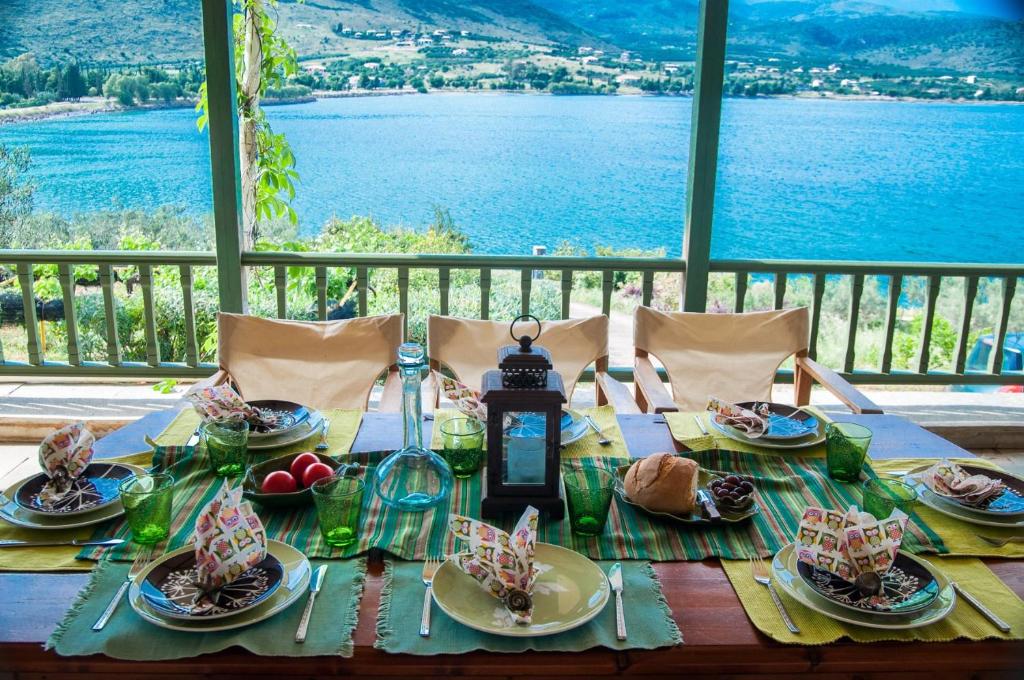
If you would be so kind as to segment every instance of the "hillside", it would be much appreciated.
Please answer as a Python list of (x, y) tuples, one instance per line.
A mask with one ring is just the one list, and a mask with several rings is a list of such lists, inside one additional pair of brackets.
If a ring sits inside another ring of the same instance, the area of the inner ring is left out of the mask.
[[(502, 41), (545, 45), (592, 46), (607, 50), (628, 49), (657, 61), (693, 59), (695, 49), (698, 0), (401, 0), (281, 0), (279, 6), (280, 30), (302, 56), (351, 52), (354, 42), (340, 33), (341, 26), (358, 32), (407, 29), (413, 31), (464, 31)], [(964, 72), (1024, 74), (1024, 22), (973, 12), (984, 4), (975, 0), (959, 0), (958, 6), (970, 12), (914, 11), (908, 8), (930, 6), (917, 0), (877, 0), (885, 5), (855, 0), (828, 2), (797, 0), (731, 0), (729, 58), (745, 60), (785, 57), (811, 62), (853, 61), (906, 68)], [(90, 63), (129, 64), (178, 61), (202, 58), (201, 21), (198, 0), (0, 0), (0, 60), (31, 50), (44, 64), (73, 56)]]
[[(764, 2), (733, 0), (730, 4), (729, 57), (736, 59), (790, 56), (816, 62), (856, 60), (874, 64), (968, 72), (1024, 73), (1024, 22), (962, 12), (912, 11), (906, 8), (927, 3), (901, 3), (896, 6), (851, 0), (832, 2), (810, 2), (795, 0)], [(626, 3), (609, 0), (536, 0), (538, 4), (566, 17), (597, 36), (651, 58), (690, 59), (694, 58), (698, 0), (636, 0)]]
[[(116, 64), (177, 61), (202, 58), (201, 17), (199, 0), (9, 0), (1, 0), (0, 11), (0, 59), (30, 51), (36, 53), (44, 63), (51, 54), (59, 59), (71, 54), (84, 61)], [(602, 45), (573, 23), (527, 0), (348, 0), (281, 0), (278, 6), (280, 30), (302, 56), (342, 51), (345, 43), (336, 30), (339, 24), (357, 31), (392, 29), (463, 30), (504, 40), (543, 44), (559, 43)]]

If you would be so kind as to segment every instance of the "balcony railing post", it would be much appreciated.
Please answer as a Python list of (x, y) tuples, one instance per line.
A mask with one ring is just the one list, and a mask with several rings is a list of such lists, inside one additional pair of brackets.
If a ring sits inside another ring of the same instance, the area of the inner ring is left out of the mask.
[(699, 14), (696, 71), (692, 106), (683, 251), (686, 267), (683, 283), (682, 304), (684, 311), (703, 312), (706, 308), (720, 120), (721, 112), (728, 11), (728, 0), (701, 0)]
[(211, 159), (211, 172), (216, 243), (220, 311), (244, 313), (247, 309), (245, 272), (241, 262), (241, 254), (243, 246), (236, 90), (232, 12), (232, 0), (203, 0), (203, 27), (207, 82), (208, 119)]

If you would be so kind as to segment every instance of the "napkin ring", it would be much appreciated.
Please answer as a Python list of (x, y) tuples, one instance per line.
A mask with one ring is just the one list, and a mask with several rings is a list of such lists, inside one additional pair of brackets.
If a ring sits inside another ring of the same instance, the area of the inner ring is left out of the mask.
[(527, 612), (532, 608), (532, 598), (528, 592), (518, 589), (509, 589), (502, 600), (505, 606), (511, 611), (516, 613)]

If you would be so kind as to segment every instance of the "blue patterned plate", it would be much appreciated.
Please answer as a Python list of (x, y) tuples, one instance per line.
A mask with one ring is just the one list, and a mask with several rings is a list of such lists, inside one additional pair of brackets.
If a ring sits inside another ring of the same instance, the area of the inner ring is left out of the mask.
[(278, 436), (292, 431), (307, 421), (312, 413), (310, 409), (297, 403), (281, 400), (255, 400), (247, 404), (263, 411), (277, 416), (280, 421), (271, 429), (258, 429), (250, 431), (249, 437), (256, 439)]
[(970, 475), (980, 474), (1002, 481), (1004, 485), (1004, 491), (984, 505), (974, 506), (962, 502), (957, 499), (949, 498), (934, 492), (930, 492), (943, 503), (950, 504), (969, 512), (989, 516), (1011, 518), (1018, 518), (1024, 514), (1024, 480), (1003, 471), (961, 463), (960, 467)]
[(18, 488), (13, 499), (18, 506), (34, 514), (67, 517), (95, 511), (119, 502), (119, 486), (122, 481), (136, 474), (129, 466), (115, 463), (98, 463), (92, 462), (85, 470), (82, 475), (73, 481), (68, 492), (55, 501), (48, 501), (39, 495), (50, 478), (44, 473), (40, 473), (27, 480)]
[(800, 561), (796, 562), (799, 576), (814, 592), (833, 603), (849, 609), (876, 614), (904, 615), (918, 612), (930, 606), (939, 595), (940, 587), (934, 575), (920, 562), (910, 559), (899, 552), (890, 570), (882, 577), (882, 593), (875, 596), (863, 596), (854, 585), (829, 572)]
[[(578, 414), (565, 408), (561, 413), (560, 428), (560, 438), (562, 447), (580, 439), (590, 431), (587, 422)], [(515, 423), (505, 429), (508, 435), (514, 437), (544, 437), (544, 419), (540, 413), (526, 413), (516, 419)]]
[[(771, 440), (789, 440), (807, 436), (816, 432), (818, 428), (818, 419), (810, 413), (797, 408), (783, 404), (768, 402), (769, 416), (768, 431), (760, 438)], [(741, 402), (736, 405), (749, 409), (754, 410), (766, 402)]]
[(156, 613), (167, 618), (187, 620), (209, 620), (228, 617), (244, 612), (260, 604), (272, 596), (280, 586), (284, 575), (284, 569), (280, 561), (269, 553), (265, 559), (214, 592), (212, 605), (194, 612), (191, 605), (199, 591), (196, 581), (197, 574), (194, 551), (190, 550), (183, 553), (165, 557), (152, 568), (140, 585), (140, 593), (143, 600)]

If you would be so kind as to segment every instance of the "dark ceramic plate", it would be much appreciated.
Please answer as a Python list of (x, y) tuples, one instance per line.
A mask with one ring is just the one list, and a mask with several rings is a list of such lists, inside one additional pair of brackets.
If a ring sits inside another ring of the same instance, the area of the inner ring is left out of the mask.
[(284, 567), (278, 559), (268, 553), (265, 559), (213, 593), (213, 604), (197, 612), (192, 611), (192, 604), (200, 589), (195, 585), (196, 575), (195, 553), (190, 551), (166, 559), (154, 567), (140, 585), (140, 593), (145, 602), (154, 612), (169, 618), (189, 620), (201, 619), (206, 620), (228, 617), (246, 611), (268, 599), (280, 587), (284, 574)]
[(981, 474), (1002, 481), (1005, 487), (1003, 493), (991, 500), (985, 506), (972, 506), (955, 499), (949, 498), (933, 492), (933, 495), (945, 503), (952, 504), (971, 512), (989, 516), (1010, 517), (1024, 515), (1024, 480), (1007, 473), (989, 468), (962, 464), (959, 466), (969, 474)]
[[(783, 404), (768, 402), (769, 412), (768, 431), (761, 438), (772, 440), (784, 440), (795, 439), (816, 433), (818, 428), (818, 422), (816, 417), (807, 412), (794, 407)], [(738, 406), (753, 410), (763, 402), (754, 402), (738, 402)]]
[(70, 491), (57, 501), (51, 504), (41, 499), (39, 495), (49, 478), (46, 474), (40, 473), (26, 481), (18, 490), (14, 499), (17, 504), (28, 511), (48, 515), (70, 516), (97, 510), (119, 501), (119, 483), (135, 474), (132, 469), (121, 464), (103, 463), (91, 463), (80, 477), (73, 482)]
[(878, 614), (904, 615), (921, 611), (931, 605), (939, 594), (940, 588), (934, 576), (921, 564), (898, 553), (894, 564), (882, 578), (883, 593), (877, 596), (862, 596), (854, 585), (829, 572), (800, 561), (797, 562), (799, 575), (807, 585), (817, 593), (835, 604), (857, 611)]
[(279, 424), (271, 429), (262, 429), (250, 431), (250, 437), (258, 438), (276, 436), (289, 432), (305, 422), (310, 417), (311, 411), (306, 407), (293, 402), (281, 400), (255, 400), (247, 404), (258, 408), (262, 411), (275, 413), (281, 419)]
[[(306, 505), (312, 503), (312, 492), (307, 488), (302, 488), (290, 493), (265, 493), (261, 492), (261, 486), (266, 476), (275, 471), (282, 470), (289, 471), (292, 461), (302, 453), (295, 453), (270, 459), (250, 467), (243, 481), (243, 495), (246, 499), (255, 501), (266, 507), (273, 508), (288, 508)], [(314, 452), (321, 461), (336, 471), (340, 464), (331, 457)]]

